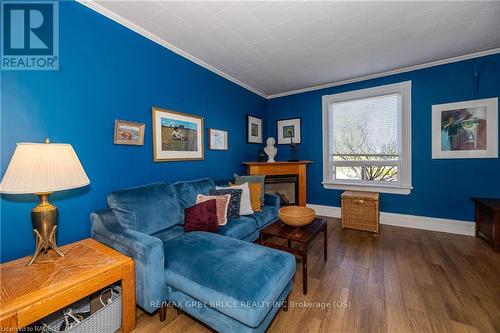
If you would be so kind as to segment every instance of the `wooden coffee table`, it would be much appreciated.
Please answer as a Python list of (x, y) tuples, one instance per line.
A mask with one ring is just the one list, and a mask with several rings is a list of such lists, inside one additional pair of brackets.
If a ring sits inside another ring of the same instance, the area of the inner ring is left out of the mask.
[[(260, 244), (266, 246), (286, 251), (297, 256), (302, 257), (303, 267), (303, 295), (307, 294), (307, 248), (322, 230), (324, 237), (324, 261), (327, 261), (327, 222), (326, 218), (315, 218), (315, 220), (306, 226), (300, 227), (294, 227), (287, 225), (280, 220), (278, 220), (260, 231)], [(270, 236), (287, 240), (287, 247), (274, 243), (263, 240), (265, 236)], [(300, 249), (292, 247), (292, 242), (300, 243)]]

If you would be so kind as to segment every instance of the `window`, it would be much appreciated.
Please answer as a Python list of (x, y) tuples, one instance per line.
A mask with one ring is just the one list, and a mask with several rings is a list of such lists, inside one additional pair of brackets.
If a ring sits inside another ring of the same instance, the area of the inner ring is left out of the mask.
[(391, 193), (409, 194), (411, 189), (411, 81), (332, 95), (323, 96), (323, 183), (325, 188), (353, 190), (364, 190)]

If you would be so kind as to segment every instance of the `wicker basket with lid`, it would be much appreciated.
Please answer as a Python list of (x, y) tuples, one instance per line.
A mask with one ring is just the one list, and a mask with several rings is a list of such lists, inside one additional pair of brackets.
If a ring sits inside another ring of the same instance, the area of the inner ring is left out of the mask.
[(379, 233), (379, 194), (377, 193), (357, 191), (344, 191), (341, 196), (341, 209), (342, 227), (368, 231)]

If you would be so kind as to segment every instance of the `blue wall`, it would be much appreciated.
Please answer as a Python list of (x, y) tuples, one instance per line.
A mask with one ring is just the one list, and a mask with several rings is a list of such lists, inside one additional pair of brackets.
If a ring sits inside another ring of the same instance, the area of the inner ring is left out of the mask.
[[(60, 5), (60, 71), (1, 71), (1, 171), (3, 176), (14, 150), (16, 142), (28, 141), (41, 142), (48, 136), (52, 142), (65, 142), (73, 145), (91, 181), (90, 187), (54, 194), (51, 199), (59, 208), (59, 244), (69, 243), (89, 236), (89, 215), (91, 211), (106, 206), (106, 196), (111, 190), (154, 181), (191, 179), (205, 176), (226, 177), (242, 171), (241, 162), (256, 159), (258, 145), (246, 144), (246, 113), (264, 117), (266, 108), (266, 100), (177, 55), (78, 3), (62, 1)], [(205, 149), (205, 161), (153, 163), (151, 124), (151, 109), (153, 105), (205, 117), (205, 127), (229, 130), (229, 151), (212, 151)], [(34, 246), (29, 212), (36, 203), (36, 196), (3, 196), (1, 200), (1, 262), (33, 253)], [(145, 144), (141, 147), (113, 145), (113, 131), (115, 118), (146, 123)]]
[[(299, 158), (313, 160), (308, 176), (308, 203), (339, 206), (340, 191), (326, 190), (322, 187), (321, 102), (322, 95), (408, 80), (412, 80), (413, 172), (413, 191), (410, 196), (382, 194), (382, 211), (466, 220), (473, 220), (473, 207), (469, 196), (500, 196), (500, 163), (498, 159), (431, 160), (431, 104), (500, 96), (500, 54), (342, 86), (274, 99), (268, 101), (175, 54), (116, 23), (75, 2), (60, 2), (60, 71), (1, 71), (1, 146), (0, 163), (3, 176), (17, 142), (27, 141), (40, 142), (49, 136), (52, 142), (65, 142), (73, 145), (91, 181), (91, 185), (85, 188), (53, 194), (52, 200), (60, 209), (58, 244), (66, 244), (89, 236), (89, 212), (106, 206), (106, 195), (112, 190), (154, 181), (191, 179), (205, 176), (226, 177), (235, 172), (243, 172), (241, 161), (254, 160), (259, 146), (246, 144), (245, 119), (247, 113), (264, 117), (269, 135), (276, 135), (275, 121), (282, 118), (303, 117), (303, 135)], [(156, 163), (152, 162), (151, 109), (152, 105), (203, 116), (206, 127), (229, 130), (229, 151), (212, 151), (205, 149), (205, 161)], [(36, 203), (36, 196), (4, 196), (0, 198), (1, 221), (0, 250), (2, 262), (31, 254), (34, 247), (29, 212)], [(122, 119), (146, 123), (145, 145), (140, 147), (112, 145), (114, 119)], [(289, 159), (289, 147), (279, 146), (278, 160)], [(472, 75), (475, 64), (480, 75), (475, 95)]]
[[(431, 105), (459, 101), (500, 96), (500, 54), (419, 70), (351, 84), (303, 93), (269, 100), (267, 112), (267, 129), (269, 135), (276, 136), (276, 119), (302, 117), (302, 143), (299, 149), (299, 159), (315, 161), (308, 169), (308, 203), (336, 206), (340, 206), (340, 191), (323, 189), (322, 183), (322, 110), (321, 99), (322, 95), (343, 92), (410, 80), (412, 81), (412, 184), (414, 188), (410, 195), (382, 194), (381, 199), (381, 211), (473, 221), (473, 206), (470, 196), (500, 197), (500, 159), (453, 159), (431, 160)], [(290, 159), (289, 146), (279, 146), (278, 160)], [(475, 94), (473, 71), (475, 65), (478, 69), (479, 77)]]

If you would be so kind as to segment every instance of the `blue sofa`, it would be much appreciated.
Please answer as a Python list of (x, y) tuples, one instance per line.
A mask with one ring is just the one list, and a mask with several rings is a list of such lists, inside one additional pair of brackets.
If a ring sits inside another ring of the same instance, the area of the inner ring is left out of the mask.
[(276, 219), (279, 202), (278, 196), (266, 194), (262, 212), (230, 219), (226, 225), (220, 227), (217, 233), (201, 232), (183, 232), (184, 208), (195, 204), (197, 194), (207, 194), (216, 186), (210, 178), (171, 184), (164, 182), (135, 187), (114, 192), (108, 196), (108, 209), (91, 213), (92, 233), (93, 238), (135, 259), (136, 303), (150, 314), (168, 302), (220, 332), (264, 332), (290, 292), (295, 271), (295, 259), (291, 254), (252, 243), (258, 238), (259, 230)]

